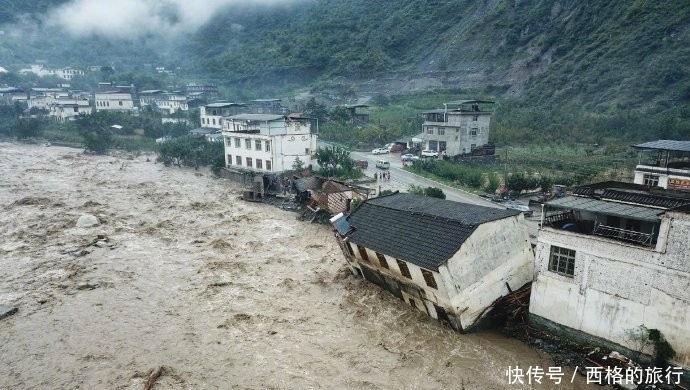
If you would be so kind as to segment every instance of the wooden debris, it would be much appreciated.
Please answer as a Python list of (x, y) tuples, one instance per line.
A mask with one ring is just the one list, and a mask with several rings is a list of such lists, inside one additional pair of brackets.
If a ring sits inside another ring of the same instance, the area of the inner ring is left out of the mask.
[(160, 376), (163, 372), (163, 366), (160, 366), (152, 370), (148, 377), (148, 379), (146, 383), (143, 388), (143, 390), (151, 390), (155, 384), (155, 383)]

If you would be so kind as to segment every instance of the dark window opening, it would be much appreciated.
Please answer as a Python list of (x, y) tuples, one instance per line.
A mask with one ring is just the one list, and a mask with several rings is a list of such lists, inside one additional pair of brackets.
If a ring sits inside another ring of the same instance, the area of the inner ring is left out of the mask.
[(384, 268), (388, 269), (389, 267), (389, 266), (385, 257), (385, 256), (377, 252), (376, 251), (376, 255), (379, 261), (380, 265)]
[(363, 261), (370, 262), (368, 255), (365, 248), (359, 245), (357, 245), (358, 250)]
[(561, 274), (565, 276), (574, 277), (574, 267), (576, 252), (577, 251), (569, 249), (555, 246), (551, 246), (549, 265), (548, 269), (553, 272)]
[(433, 274), (432, 272), (424, 269), (421, 270), (427, 286), (437, 289), (438, 288)]
[(404, 261), (398, 260), (396, 259), (398, 266), (402, 275), (403, 276), (408, 278), (411, 279), (411, 275), (409, 269), (407, 265)]

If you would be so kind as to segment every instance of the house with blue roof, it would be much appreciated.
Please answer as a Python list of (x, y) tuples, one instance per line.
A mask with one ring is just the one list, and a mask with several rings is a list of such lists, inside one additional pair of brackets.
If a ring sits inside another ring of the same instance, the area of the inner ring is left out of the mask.
[(534, 258), (527, 229), (523, 223), (524, 217), (522, 212), (462, 203), (405, 193), (397, 193), (365, 201), (347, 217), (339, 215), (330, 220), (337, 231), (336, 236), (351, 272), (384, 288), (416, 309), (460, 331), (469, 331), (477, 325), (497, 299), (524, 285), (532, 280)]

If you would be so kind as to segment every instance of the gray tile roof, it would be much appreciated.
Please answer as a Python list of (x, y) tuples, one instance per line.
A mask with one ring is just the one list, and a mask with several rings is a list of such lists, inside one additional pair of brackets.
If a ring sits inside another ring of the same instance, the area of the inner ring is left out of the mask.
[(634, 148), (641, 149), (666, 150), (677, 151), (690, 151), (690, 141), (666, 140), (658, 140), (656, 141), (652, 141), (640, 144), (634, 145)]
[(520, 211), (492, 208), (403, 193), (397, 193), (392, 195), (371, 199), (365, 202), (347, 218), (354, 230), (347, 235), (352, 243), (361, 245), (383, 254), (412, 263), (426, 269), (437, 271), (439, 266), (443, 264), (456, 253), (464, 242), (480, 224), (517, 215)]

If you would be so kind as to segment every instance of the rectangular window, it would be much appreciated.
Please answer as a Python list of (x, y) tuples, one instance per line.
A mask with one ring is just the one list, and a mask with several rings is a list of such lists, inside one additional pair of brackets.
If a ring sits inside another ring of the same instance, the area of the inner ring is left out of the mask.
[(438, 135), (445, 135), (445, 128), (439, 128), (438, 133)]
[(240, 156), (236, 156), (236, 165), (241, 166), (242, 164), (242, 157)]
[(252, 158), (250, 157), (246, 157), (246, 165), (247, 167), (251, 167), (253, 166), (252, 163)]
[(255, 150), (257, 151), (261, 151), (262, 149), (262, 141), (260, 140), (255, 140)]
[(305, 148), (305, 155), (309, 155), (310, 154), (310, 150), (309, 148)]
[(408, 267), (406, 263), (403, 261), (396, 259), (398, 266), (402, 275), (403, 276), (407, 278), (411, 279), (411, 275)]
[(271, 142), (269, 141), (265, 141), (265, 150), (268, 152), (272, 151), (271, 150)]
[(432, 127), (428, 127), (427, 130), (427, 134), (433, 135), (434, 133), (434, 128)]
[(238, 148), (242, 147), (241, 146), (241, 142), (240, 138), (234, 138), (235, 147)]
[(378, 259), (381, 266), (382, 267), (388, 269), (389, 269), (389, 266), (385, 257), (385, 256), (377, 252), (376, 251), (376, 255)]
[(471, 136), (476, 136), (478, 132), (478, 128), (471, 128), (470, 133)]
[(228, 164), (231, 165), (232, 163), (232, 157), (229, 153), (227, 156), (227, 158)]
[(436, 289), (438, 288), (433, 274), (432, 272), (424, 269), (421, 270), (421, 271), (427, 285), (428, 286), (433, 288)]
[(368, 254), (367, 253), (365, 248), (359, 245), (357, 245), (358, 250), (363, 261), (369, 262)]
[(272, 165), (270, 160), (266, 160), (266, 169), (267, 171), (271, 171), (272, 169)]
[(576, 252), (577, 251), (569, 249), (555, 246), (551, 246), (549, 265), (548, 270), (569, 277), (574, 277), (574, 268)]
[(472, 152), (475, 148), (476, 150), (476, 144), (472, 144), (470, 145), (470, 149)]
[(251, 143), (251, 139), (245, 139), (245, 148), (247, 149), (251, 149), (252, 147)]
[(263, 169), (262, 162), (263, 164), (263, 161), (259, 159), (257, 159), (256, 162), (256, 168), (259, 169)]
[(654, 187), (658, 186), (659, 179), (659, 175), (648, 174), (644, 174), (643, 181), (644, 186)]
[(474, 115), (472, 120), (474, 121), (478, 121), (478, 115)]
[(216, 125), (216, 120), (214, 117), (212, 120), (213, 125)]

